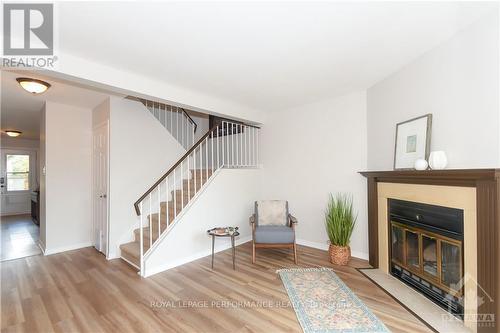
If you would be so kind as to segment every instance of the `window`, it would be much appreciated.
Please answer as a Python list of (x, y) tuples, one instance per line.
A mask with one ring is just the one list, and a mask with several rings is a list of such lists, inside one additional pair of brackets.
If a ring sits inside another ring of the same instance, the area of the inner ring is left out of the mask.
[(30, 155), (12, 155), (6, 154), (7, 170), (6, 177), (7, 175), (7, 191), (26, 191), (30, 189)]

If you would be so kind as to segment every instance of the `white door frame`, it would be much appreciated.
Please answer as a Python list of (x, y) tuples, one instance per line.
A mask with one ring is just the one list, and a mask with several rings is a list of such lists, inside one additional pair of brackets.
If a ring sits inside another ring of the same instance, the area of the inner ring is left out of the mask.
[[(110, 133), (109, 126), (109, 119), (103, 122), (94, 126), (92, 136), (92, 196), (91, 200), (92, 204), (92, 241), (97, 250), (101, 252), (108, 258), (109, 256), (109, 177), (109, 134)], [(97, 193), (95, 182), (95, 178), (96, 171), (94, 149), (95, 149), (94, 136), (96, 131), (101, 129), (105, 126), (106, 134), (106, 140), (107, 142), (106, 147), (107, 169), (106, 167), (107, 174), (106, 189), (106, 193)], [(100, 228), (96, 219), (96, 210), (95, 199), (104, 194), (107, 196), (104, 198), (98, 198), (106, 200), (106, 219), (105, 223), (106, 237), (105, 249), (99, 248), (102, 244), (96, 244), (95, 237), (97, 227)]]

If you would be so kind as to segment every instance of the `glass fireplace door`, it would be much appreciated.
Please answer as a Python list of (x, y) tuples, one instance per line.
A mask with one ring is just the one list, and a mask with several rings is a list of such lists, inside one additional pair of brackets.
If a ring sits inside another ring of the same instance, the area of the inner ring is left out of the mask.
[(441, 266), (441, 283), (450, 289), (460, 292), (461, 287), (459, 284), (462, 277), (462, 263), (461, 244), (453, 242), (442, 240), (440, 242), (441, 254), (440, 252)]
[(414, 271), (420, 272), (420, 249), (419, 234), (420, 233), (408, 230), (405, 230), (406, 260), (406, 266)]
[(404, 229), (398, 226), (393, 224), (391, 227), (391, 231), (392, 237), (391, 241), (392, 259), (393, 260), (401, 264), (403, 264), (405, 260), (404, 257)]
[(438, 261), (437, 242), (437, 238), (424, 234), (422, 236), (422, 245), (423, 267), (423, 273), (428, 276), (434, 279), (439, 279), (438, 270)]

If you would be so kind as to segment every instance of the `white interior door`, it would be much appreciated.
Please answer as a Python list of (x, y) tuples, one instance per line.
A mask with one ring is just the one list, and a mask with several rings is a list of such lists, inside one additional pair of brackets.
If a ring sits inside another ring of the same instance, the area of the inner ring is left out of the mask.
[(0, 149), (0, 207), (2, 216), (8, 215), (25, 214), (31, 212), (31, 191), (37, 188), (36, 179), (36, 154), (34, 151), (7, 149)]
[(93, 216), (93, 236), (95, 248), (107, 256), (108, 254), (108, 175), (109, 171), (108, 166), (108, 123), (106, 123), (93, 129), (93, 135)]

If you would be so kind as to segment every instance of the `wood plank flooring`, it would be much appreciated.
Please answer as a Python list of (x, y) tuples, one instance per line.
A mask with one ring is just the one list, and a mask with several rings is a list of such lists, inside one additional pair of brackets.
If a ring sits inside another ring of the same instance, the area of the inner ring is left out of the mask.
[[(285, 267), (295, 267), (290, 251), (275, 249), (264, 249), (257, 251), (257, 263), (252, 266), (250, 242), (237, 247), (237, 270), (232, 270), (230, 250), (216, 254), (215, 269), (210, 270), (210, 256), (145, 279), (141, 278), (131, 267), (119, 259), (108, 261), (92, 247), (49, 256), (35, 256), (1, 263), (1, 332), (301, 332), (300, 327), (283, 286), (274, 270)], [(368, 267), (365, 261), (353, 260), (350, 267), (334, 267), (339, 276), (393, 332), (431, 332), (426, 327), (390, 297), (357, 271), (354, 267)], [(327, 252), (298, 246), (299, 266), (304, 267), (326, 266), (333, 267), (328, 261)]]

